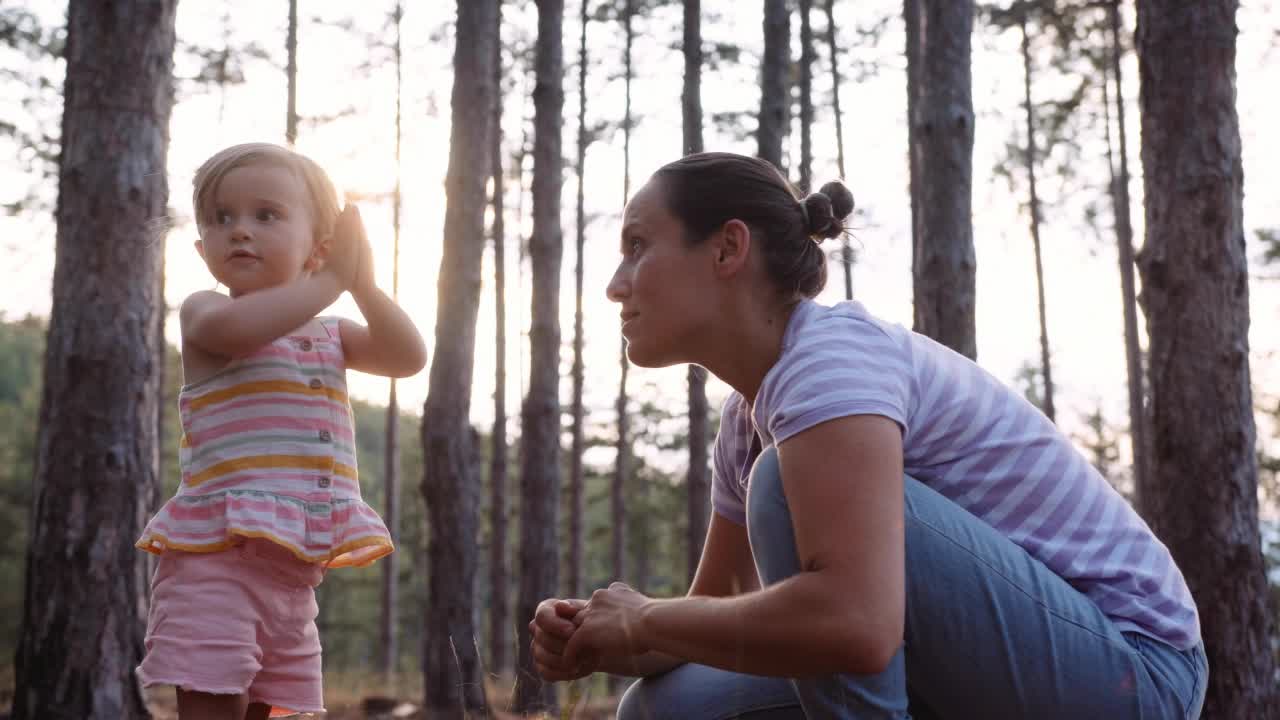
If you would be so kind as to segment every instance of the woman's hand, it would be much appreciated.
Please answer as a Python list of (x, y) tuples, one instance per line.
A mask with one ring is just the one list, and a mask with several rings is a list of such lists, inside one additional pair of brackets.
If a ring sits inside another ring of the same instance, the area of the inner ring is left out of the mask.
[(540, 602), (533, 619), (528, 626), (532, 637), (531, 648), (536, 670), (543, 679), (551, 682), (572, 680), (589, 675), (595, 671), (595, 662), (569, 661), (564, 656), (566, 644), (576, 630), (573, 620), (587, 603), (582, 599), (553, 599)]
[(563, 653), (564, 662), (571, 665), (580, 662), (582, 658), (598, 658), (602, 656), (625, 657), (643, 654), (649, 650), (641, 631), (641, 617), (644, 608), (651, 600), (622, 582), (614, 582), (608, 588), (595, 591), (587, 604), (573, 616), (572, 622), (576, 629), (569, 637)]

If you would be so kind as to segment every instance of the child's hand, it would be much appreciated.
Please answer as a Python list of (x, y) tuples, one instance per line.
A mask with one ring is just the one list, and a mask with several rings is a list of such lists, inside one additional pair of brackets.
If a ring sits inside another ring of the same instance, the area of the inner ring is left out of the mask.
[(369, 291), (379, 285), (374, 276), (374, 250), (369, 242), (369, 233), (365, 233), (365, 223), (360, 216), (360, 208), (354, 204), (349, 204), (338, 217), (333, 229), (334, 253), (342, 255), (338, 277), (343, 281), (342, 286), (355, 295)]
[(326, 267), (337, 275), (343, 288), (355, 295), (368, 291), (376, 286), (374, 271), (372, 250), (357, 205), (348, 204), (336, 221), (333, 235), (328, 252)]

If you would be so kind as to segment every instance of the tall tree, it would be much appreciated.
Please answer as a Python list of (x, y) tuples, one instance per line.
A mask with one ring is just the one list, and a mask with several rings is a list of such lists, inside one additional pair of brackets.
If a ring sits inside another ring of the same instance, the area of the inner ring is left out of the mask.
[(1021, 53), (1024, 75), (1024, 104), (1026, 132), (1026, 143), (1024, 147), (1024, 160), (1028, 181), (1028, 200), (1029, 222), (1033, 245), (1040, 330), (1041, 375), (1043, 385), (1043, 401), (1042, 410), (1051, 421), (1055, 421), (1054, 393), (1048, 337), (1043, 264), (1041, 250), (1041, 207), (1036, 181), (1037, 153), (1035, 107), (1032, 101), (1032, 74), (1033, 70), (1028, 27), (1028, 15), (1035, 8), (1031, 2), (1021, 2), (1017, 11), (1017, 19), (1021, 35)]
[[(495, 305), (495, 368), (494, 419), (491, 433), (490, 474), (490, 565), (490, 594), (489, 619), (491, 670), (500, 673), (508, 669), (507, 634), (509, 607), (507, 551), (508, 547), (507, 496), (508, 491), (506, 385), (505, 250), (505, 189), (502, 146), (503, 78), (502, 43), (494, 42), (493, 80), (495, 88), (491, 133), (492, 221)], [(497, 37), (501, 38), (502, 9), (500, 1), (494, 19)]]
[(800, 124), (801, 138), (801, 157), (799, 167), (799, 181), (801, 192), (808, 194), (812, 187), (812, 146), (811, 133), (814, 116), (812, 93), (812, 71), (815, 58), (813, 33), (811, 23), (811, 12), (812, 0), (800, 0), (799, 9), (801, 26), (800, 31), (801, 55), (798, 75), (799, 79)]
[(289, 0), (289, 10), (286, 43), (287, 106), (286, 117), (286, 142), (291, 147), (296, 143), (298, 119), (296, 102), (297, 94), (297, 60), (298, 28), (298, 0)]
[[(709, 521), (708, 425), (708, 402), (705, 391), (707, 371), (698, 365), (689, 364), (687, 373), (689, 440), (689, 462), (686, 478), (688, 496), (687, 567), (687, 580), (691, 583), (700, 559)], [(702, 61), (701, 0), (684, 0), (683, 50), (684, 64), (684, 84), (682, 94), (684, 149), (685, 153), (698, 153), (704, 150), (702, 129), (701, 82)]]
[(1140, 79), (1141, 149), (1145, 194), (1145, 243), (1138, 260), (1143, 286), (1141, 297), (1150, 338), (1149, 372), (1153, 447), (1149, 477), (1136, 489), (1142, 513), (1172, 552), (1197, 599), (1211, 671), (1204, 718), (1273, 718), (1280, 701), (1269, 637), (1271, 625), (1258, 519), (1257, 466), (1248, 345), (1249, 314), (1246, 245), (1243, 229), (1241, 144), (1236, 106), (1236, 0), (1207, 0), (1193, 4), (1168, 0), (1144, 0), (1138, 4), (1137, 45)]
[[(564, 102), (562, 29), (564, 0), (537, 0), (538, 22), (536, 58), (534, 172), (532, 187), (533, 229), (529, 247), (532, 272), (530, 347), (530, 383), (522, 410), (521, 479), (521, 576), (517, 613), (519, 618), (532, 618), (538, 603), (558, 590), (557, 509), (559, 498), (560, 411), (559, 396), (559, 280), (562, 256), (562, 232), (560, 224), (560, 193), (563, 171), (562, 142), (562, 115)], [(554, 687), (540, 683), (533, 667), (528, 628), (519, 622), (519, 659), (514, 704), (516, 712), (554, 709)]]
[[(395, 181), (392, 198), (393, 250), (392, 262), (393, 282), (393, 298), (398, 301), (401, 215), (402, 65), (402, 3), (396, 0), (391, 17), (394, 35), (393, 46), (396, 86), (394, 132), (395, 136)], [(396, 378), (390, 380), (386, 419), (384, 465), (385, 500), (386, 512), (384, 518), (394, 543), (399, 543), (400, 507), (400, 461), (399, 413)], [(393, 553), (382, 560), (382, 584), (379, 668), (385, 675), (395, 671), (398, 657), (397, 629), (398, 605), (398, 553)]]
[(144, 242), (152, 222), (166, 214), (168, 191), (165, 170), (172, 99), (175, 5), (174, 0), (126, 1), (111, 3), (71, 3), (67, 13), (66, 70), (52, 306), (46, 348), (22, 630), (17, 654), (13, 718), (148, 718), (134, 670), (142, 658), (146, 561), (132, 543), (141, 532), (158, 472), (159, 365), (164, 357), (157, 312), (160, 288), (161, 245)]
[(587, 29), (589, 20), (587, 0), (580, 0), (577, 154), (576, 227), (575, 304), (572, 415), (572, 440), (570, 476), (570, 533), (567, 593), (570, 597), (579, 597), (582, 591), (583, 565), (583, 467), (584, 431), (583, 384), (584, 376), (583, 353), (584, 346), (583, 307), (584, 255), (586, 221), (585, 210), (585, 165), (588, 136), (586, 124), (586, 82), (588, 62)]
[[(837, 169), (841, 179), (846, 178), (842, 114), (840, 100), (840, 89), (839, 56), (834, 11), (835, 0), (825, 0), (825, 7), (827, 38), (831, 65), (833, 109), (837, 144)], [(854, 261), (854, 249), (852, 248), (849, 235), (845, 234), (842, 238), (841, 259), (844, 272), (845, 292), (846, 299), (853, 299), (852, 275), (852, 268)]]
[(972, 226), (972, 155), (974, 132), (971, 83), (970, 46), (974, 11), (972, 3), (943, 0), (904, 0), (904, 16), (906, 27), (911, 206), (913, 238), (914, 329), (973, 359), (976, 355), (975, 291), (976, 265)]
[[(1127, 158), (1127, 134), (1121, 65), (1122, 43), (1122, 23), (1119, 12), (1119, 0), (1111, 0), (1107, 7), (1110, 30), (1110, 49), (1103, 69), (1104, 111), (1106, 115), (1106, 140), (1117, 241), (1122, 300), (1134, 482), (1138, 486), (1145, 485), (1148, 473), (1150, 448), (1147, 437), (1147, 420), (1144, 405), (1144, 385), (1142, 371), (1142, 356), (1137, 324), (1134, 255), (1129, 189), (1130, 179)], [(1119, 149), (1118, 167), (1112, 156), (1109, 110), (1111, 106), (1107, 91), (1108, 75), (1113, 78), (1115, 85), (1115, 103)]]
[[(630, 474), (630, 424), (628, 388), (629, 363), (627, 358), (625, 338), (620, 338), (620, 376), (619, 391), (615, 406), (617, 418), (617, 437), (614, 474), (611, 485), (612, 571), (615, 578), (621, 579), (625, 577), (626, 541), (627, 531), (625, 493), (626, 481)], [(634, 31), (633, 24), (635, 9), (633, 0), (625, 0), (621, 19), (624, 31), (624, 115), (622, 124), (623, 134), (623, 186), (622, 199), (624, 206), (630, 199), (630, 148), (632, 117), (631, 92)]]
[(761, 69), (761, 103), (757, 130), (758, 156), (783, 169), (783, 140), (787, 132), (790, 98), (788, 78), (791, 71), (790, 42), (790, 13), (786, 0), (764, 0), (764, 18), (763, 23), (764, 51)]
[(442, 258), (438, 278), (438, 306), (435, 346), (421, 432), (424, 456), (422, 491), (430, 517), (429, 576), (430, 586), (425, 633), (424, 674), (425, 707), (440, 714), (485, 710), (484, 677), (478, 655), (473, 621), (480, 472), (469, 420), (475, 341), (485, 230), (486, 176), (475, 168), (488, 168), (494, 95), (493, 70), (497, 0), (458, 0), (457, 11), (450, 155), (446, 178), (447, 200)]

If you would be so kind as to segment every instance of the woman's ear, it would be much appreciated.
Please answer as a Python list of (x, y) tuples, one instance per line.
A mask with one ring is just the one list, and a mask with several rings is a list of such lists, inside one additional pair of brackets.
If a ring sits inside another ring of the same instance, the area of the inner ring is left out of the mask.
[(716, 232), (710, 240), (715, 254), (714, 260), (716, 273), (719, 277), (728, 278), (737, 274), (746, 267), (751, 247), (751, 232), (749, 227), (740, 219), (730, 219)]

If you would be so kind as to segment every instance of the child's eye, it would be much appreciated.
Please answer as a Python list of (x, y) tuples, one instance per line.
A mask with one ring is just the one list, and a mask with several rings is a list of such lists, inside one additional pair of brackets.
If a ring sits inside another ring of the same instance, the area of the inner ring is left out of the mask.
[(222, 225), (226, 224), (230, 222), (230, 213), (224, 210), (216, 210), (214, 216), (215, 224)]
[(627, 255), (634, 255), (639, 253), (642, 247), (641, 239), (633, 238), (627, 242)]
[(257, 213), (256, 217), (259, 222), (269, 222), (279, 218), (278, 212), (270, 209), (260, 209)]

